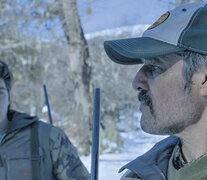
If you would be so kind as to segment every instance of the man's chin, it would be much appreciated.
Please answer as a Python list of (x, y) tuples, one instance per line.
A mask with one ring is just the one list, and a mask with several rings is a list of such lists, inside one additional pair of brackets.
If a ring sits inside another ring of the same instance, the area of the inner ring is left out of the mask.
[(163, 129), (155, 125), (158, 123), (153, 122), (156, 120), (150, 119), (148, 118), (147, 120), (142, 114), (140, 122), (141, 129), (145, 132), (149, 134), (156, 135), (170, 135), (169, 132), (168, 133), (164, 127)]
[(151, 128), (152, 124), (152, 121), (151, 124), (149, 119), (148, 119), (142, 114), (140, 122), (141, 129), (145, 132), (150, 134), (154, 134), (154, 131), (152, 126)]

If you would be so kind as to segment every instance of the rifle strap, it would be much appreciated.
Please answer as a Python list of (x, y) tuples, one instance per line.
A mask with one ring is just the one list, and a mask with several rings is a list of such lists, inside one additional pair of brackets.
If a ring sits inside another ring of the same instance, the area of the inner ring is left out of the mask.
[(30, 143), (32, 144), (30, 144), (31, 150), (31, 159), (32, 175), (32, 180), (40, 180), (40, 163), (39, 146), (39, 141), (38, 128), (38, 124), (40, 123), (36, 122), (32, 124), (31, 131), (31, 139)]

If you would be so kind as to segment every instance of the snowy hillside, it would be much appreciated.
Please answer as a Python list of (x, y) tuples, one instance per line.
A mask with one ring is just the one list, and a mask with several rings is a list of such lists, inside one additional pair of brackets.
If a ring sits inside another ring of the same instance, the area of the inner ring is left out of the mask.
[(85, 38), (88, 40), (98, 37), (105, 37), (109, 36), (112, 37), (116, 37), (123, 34), (123, 33), (127, 33), (130, 34), (131, 38), (132, 36), (136, 37), (149, 27), (149, 25), (147, 24), (139, 24), (141, 25), (128, 26), (120, 27), (112, 29), (107, 29), (100, 31), (91, 33), (87, 33), (85, 34)]

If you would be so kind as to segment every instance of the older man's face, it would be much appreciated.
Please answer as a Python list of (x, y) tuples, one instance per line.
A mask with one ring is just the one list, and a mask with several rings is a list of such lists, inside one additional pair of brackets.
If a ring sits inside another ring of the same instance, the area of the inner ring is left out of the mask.
[(7, 120), (7, 114), (9, 102), (9, 97), (8, 93), (4, 80), (0, 78), (0, 123), (1, 123), (6, 120)]
[(143, 67), (139, 71), (135, 77), (133, 83), (133, 89), (140, 91), (139, 95), (139, 99), (141, 103), (140, 109), (142, 113), (141, 122), (141, 126), (144, 131), (153, 134), (176, 134), (181, 132), (187, 127), (199, 121), (202, 114), (204, 108), (202, 104), (199, 99), (199, 94), (197, 88), (192, 85), (192, 92), (184, 91), (185, 81), (182, 72), (184, 63), (180, 56), (173, 54), (164, 56), (158, 58), (150, 59), (145, 59)]

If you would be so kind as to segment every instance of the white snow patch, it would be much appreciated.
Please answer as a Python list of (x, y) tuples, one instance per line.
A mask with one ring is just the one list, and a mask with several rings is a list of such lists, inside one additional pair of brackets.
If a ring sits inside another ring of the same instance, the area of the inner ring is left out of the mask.
[(48, 111), (48, 109), (46, 105), (44, 107), (43, 105), (42, 112), (43, 113), (47, 113)]
[(116, 149), (117, 148), (117, 144), (114, 142), (107, 139), (103, 139), (102, 141), (102, 145), (106, 147), (107, 145), (108, 148), (103, 151), (103, 154), (107, 153), (111, 153), (109, 152), (113, 149)]
[(132, 37), (133, 36), (140, 36), (140, 34), (146, 30), (149, 26), (149, 24), (138, 24), (140, 25), (130, 26), (120, 27), (112, 29), (106, 29), (104, 30), (91, 33), (89, 33), (85, 34), (85, 38), (88, 40), (98, 37), (116, 36), (117, 36), (121, 35), (125, 33), (130, 33)]

